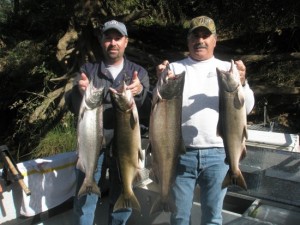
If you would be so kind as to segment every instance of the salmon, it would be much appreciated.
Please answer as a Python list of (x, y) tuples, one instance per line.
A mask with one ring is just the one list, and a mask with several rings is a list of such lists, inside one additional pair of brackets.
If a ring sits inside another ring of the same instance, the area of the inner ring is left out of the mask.
[(132, 94), (130, 90), (126, 90), (126, 85), (125, 82), (119, 90), (110, 88), (110, 92), (114, 109), (115, 119), (114, 135), (112, 149), (113, 155), (117, 160), (122, 183), (122, 192), (115, 204), (113, 210), (114, 211), (120, 210), (126, 208), (132, 208), (138, 211), (142, 211), (139, 202), (134, 193), (132, 188), (133, 182), (136, 178), (138, 176), (140, 167), (139, 164), (140, 160), (143, 160), (142, 154), (139, 118), (137, 108)]
[(246, 146), (245, 142), (248, 136), (247, 131), (247, 118), (245, 104), (245, 95), (240, 80), (240, 76), (235, 66), (233, 61), (231, 61), (231, 67), (229, 71), (223, 71), (217, 68), (218, 81), (219, 87), (219, 118), (217, 130), (217, 134), (222, 137), (226, 154), (226, 163), (230, 166), (222, 184), (222, 188), (232, 185), (236, 185), (246, 190), (247, 190), (247, 185), (238, 164), (246, 155)]
[(151, 148), (152, 160), (152, 179), (159, 184), (160, 195), (154, 202), (149, 213), (152, 214), (163, 211), (170, 212), (174, 212), (177, 210), (173, 199), (170, 194), (171, 187), (174, 181), (175, 173), (179, 157), (180, 154), (184, 154), (186, 150), (183, 141), (181, 129), (182, 123), (182, 97), (184, 85), (185, 72), (174, 76), (176, 77), (168, 79), (166, 71), (165, 70), (160, 77), (153, 92), (152, 109), (150, 117), (149, 134), (149, 139)]
[(77, 149), (78, 155), (77, 168), (85, 173), (85, 178), (82, 185), (79, 190), (78, 194), (78, 198), (84, 195), (93, 193), (101, 196), (101, 192), (94, 178), (95, 169), (97, 164), (98, 158), (104, 141), (103, 128), (103, 107), (102, 103), (103, 97), (103, 88), (96, 89), (93, 85), (93, 81), (91, 81), (86, 90), (81, 103), (78, 119), (77, 128)]

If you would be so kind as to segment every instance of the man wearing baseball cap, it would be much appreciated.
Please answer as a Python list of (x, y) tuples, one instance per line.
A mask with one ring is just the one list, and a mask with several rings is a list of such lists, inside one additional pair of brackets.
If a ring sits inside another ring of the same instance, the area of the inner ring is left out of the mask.
[[(187, 38), (187, 43), (189, 51), (188, 57), (176, 62), (170, 63), (166, 60), (161, 64), (157, 66), (157, 75), (161, 74), (166, 68), (170, 68), (168, 75), (170, 79), (176, 75), (173, 74), (180, 74), (185, 71), (185, 80), (182, 103), (182, 134), (186, 150), (186, 154), (180, 155), (178, 163), (174, 185), (172, 187), (172, 195), (174, 199), (177, 210), (171, 213), (171, 225), (187, 225), (191, 224), (191, 211), (193, 203), (194, 188), (199, 184), (200, 190), (201, 216), (201, 225), (222, 224), (222, 212), (223, 202), (227, 189), (222, 187), (222, 183), (229, 168), (225, 161), (226, 156), (223, 141), (221, 137), (217, 135), (217, 127), (219, 119), (219, 89), (216, 70), (217, 67), (222, 70), (229, 71), (231, 64), (230, 62), (222, 61), (214, 57), (214, 50), (216, 46), (217, 40), (216, 26), (213, 20), (206, 16), (200, 16), (191, 20)], [(253, 92), (250, 88), (245, 79), (245, 66), (241, 60), (235, 62), (237, 69), (239, 70), (241, 83), (243, 86), (245, 96), (246, 113), (250, 113), (254, 105), (254, 97)]]
[(104, 33), (109, 30), (112, 29), (114, 29), (120, 32), (122, 35), (127, 36), (128, 36), (126, 27), (124, 23), (116, 21), (117, 20), (112, 20), (107, 22), (106, 22), (103, 27), (102, 32), (103, 33)]
[[(82, 66), (80, 70), (80, 76), (73, 89), (71, 95), (73, 112), (78, 115), (81, 99), (88, 85), (93, 85), (95, 89), (104, 87), (103, 112), (103, 124), (105, 140), (106, 145), (102, 146), (102, 150), (100, 154), (94, 176), (95, 181), (98, 185), (100, 178), (107, 173), (102, 169), (109, 166), (110, 182), (110, 206), (108, 218), (108, 225), (125, 225), (132, 212), (132, 208), (127, 208), (114, 212), (112, 209), (121, 192), (121, 185), (120, 176), (115, 158), (106, 153), (110, 148), (114, 133), (114, 127), (113, 108), (109, 92), (110, 87), (116, 89), (122, 85), (124, 81), (134, 97), (135, 103), (140, 113), (141, 111), (148, 115), (150, 111), (151, 99), (146, 95), (149, 91), (149, 79), (147, 71), (143, 67), (128, 60), (124, 55), (128, 42), (128, 35), (126, 27), (124, 23), (114, 20), (110, 20), (104, 24), (99, 39), (103, 53), (103, 60), (93, 63), (87, 63)], [(79, 198), (77, 196), (79, 190), (84, 182), (85, 173), (77, 168), (77, 178), (76, 197), (74, 198), (73, 217), (73, 225), (94, 225), (95, 212), (99, 196), (93, 193), (87, 194)], [(105, 162), (111, 162), (107, 166)]]
[(191, 20), (189, 32), (190, 33), (196, 29), (200, 27), (203, 27), (209, 30), (212, 34), (216, 35), (216, 29), (214, 21), (210, 18), (206, 16), (199, 16), (201, 17), (197, 17)]

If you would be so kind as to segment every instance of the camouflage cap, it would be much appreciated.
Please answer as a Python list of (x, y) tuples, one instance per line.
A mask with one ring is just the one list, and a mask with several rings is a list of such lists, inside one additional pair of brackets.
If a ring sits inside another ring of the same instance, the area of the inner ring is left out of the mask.
[(194, 18), (191, 20), (189, 32), (190, 33), (194, 30), (199, 27), (204, 27), (208, 29), (212, 34), (216, 34), (216, 29), (214, 21), (210, 18), (206, 16), (200, 16), (195, 18)]

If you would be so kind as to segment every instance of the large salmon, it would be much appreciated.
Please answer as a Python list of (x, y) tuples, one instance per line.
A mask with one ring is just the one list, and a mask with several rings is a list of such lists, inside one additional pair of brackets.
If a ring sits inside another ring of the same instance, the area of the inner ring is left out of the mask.
[(102, 103), (103, 97), (103, 88), (96, 89), (93, 85), (92, 79), (86, 90), (81, 103), (78, 119), (77, 130), (77, 149), (79, 158), (78, 159), (77, 166), (81, 171), (85, 173), (85, 178), (81, 187), (78, 193), (78, 198), (86, 194), (94, 193), (100, 196), (101, 192), (97, 184), (94, 179), (94, 174), (99, 155), (101, 150), (104, 139), (103, 132), (103, 107)]
[(223, 71), (217, 68), (218, 81), (219, 85), (219, 119), (217, 131), (220, 136), (222, 137), (226, 154), (226, 161), (229, 165), (229, 170), (222, 184), (222, 188), (226, 187), (229, 185), (236, 185), (246, 190), (247, 190), (247, 186), (243, 176), (239, 167), (239, 163), (246, 155), (246, 147), (245, 142), (247, 138), (247, 118), (245, 104), (245, 97), (242, 85), (241, 85), (239, 73), (234, 65), (234, 61), (231, 61), (231, 67), (229, 71)]
[(179, 155), (185, 153), (185, 147), (183, 142), (181, 129), (182, 123), (182, 98), (185, 76), (185, 71), (181, 74), (177, 75), (173, 78), (168, 79), (166, 70), (161, 75), (153, 92), (152, 109), (150, 117), (149, 134), (149, 139), (151, 147), (152, 161), (152, 179), (158, 183), (160, 190), (160, 195), (158, 199), (156, 199), (151, 208), (150, 214), (163, 211), (170, 212), (176, 212), (176, 207), (174, 202), (170, 195), (170, 191), (172, 184), (174, 181), (174, 177)]
[(115, 114), (115, 122), (114, 135), (112, 149), (114, 157), (116, 157), (118, 164), (123, 188), (122, 192), (114, 206), (113, 211), (116, 211), (125, 208), (132, 208), (140, 211), (141, 209), (140, 205), (133, 191), (132, 186), (139, 170), (139, 162), (142, 158), (140, 129), (138, 112), (133, 96), (130, 90), (126, 90), (126, 84), (125, 83), (118, 89), (110, 88), (110, 91)]

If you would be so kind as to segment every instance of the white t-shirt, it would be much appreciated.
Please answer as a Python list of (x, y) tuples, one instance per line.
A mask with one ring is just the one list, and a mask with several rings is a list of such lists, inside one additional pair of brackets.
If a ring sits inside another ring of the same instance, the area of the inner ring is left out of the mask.
[(119, 74), (123, 68), (124, 64), (124, 60), (118, 65), (105, 65), (102, 61), (101, 66), (101, 72), (107, 76), (108, 76), (109, 73), (114, 80)]
[[(213, 57), (211, 59), (203, 61), (196, 61), (188, 57), (184, 59), (170, 64), (170, 68), (175, 74), (179, 74), (185, 71), (185, 81), (183, 94), (182, 115), (182, 133), (185, 144), (187, 147), (198, 148), (219, 147), (223, 147), (223, 142), (221, 137), (217, 136), (217, 126), (219, 118), (219, 89), (216, 70), (217, 67), (222, 70), (229, 71), (231, 64), (228, 62), (219, 60)], [(245, 92), (245, 98), (247, 114), (251, 111), (254, 105), (254, 94), (247, 83), (244, 88)]]

